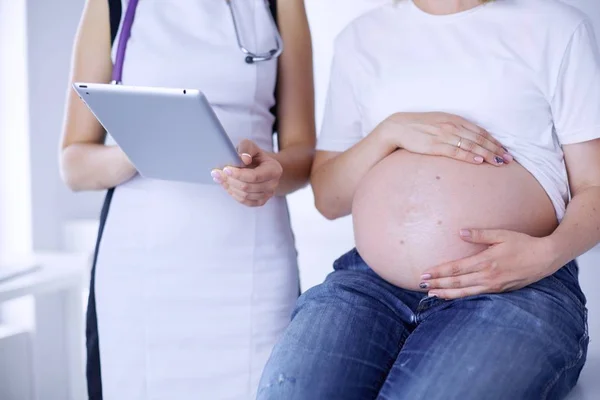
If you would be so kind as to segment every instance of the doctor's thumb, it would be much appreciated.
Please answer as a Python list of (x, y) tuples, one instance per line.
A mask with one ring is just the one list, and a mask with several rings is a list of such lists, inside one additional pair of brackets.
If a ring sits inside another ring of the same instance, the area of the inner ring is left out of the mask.
[(245, 140), (241, 141), (237, 149), (238, 153), (245, 165), (250, 165), (255, 157), (259, 154), (260, 148), (253, 142), (247, 139), (243, 139)]

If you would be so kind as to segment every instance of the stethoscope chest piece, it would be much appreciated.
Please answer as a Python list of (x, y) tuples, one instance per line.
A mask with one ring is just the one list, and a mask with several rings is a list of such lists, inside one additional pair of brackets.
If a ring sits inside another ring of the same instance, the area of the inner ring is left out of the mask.
[(283, 42), (278, 29), (274, 18), (271, 12), (268, 1), (265, 1), (265, 8), (269, 17), (269, 21), (272, 27), (275, 44), (276, 47), (264, 53), (253, 52), (247, 49), (242, 42), (240, 32), (238, 21), (232, 0), (226, 0), (226, 2), (229, 7), (235, 32), (236, 38), (240, 51), (246, 55), (245, 60), (246, 64), (254, 64), (258, 62), (268, 61), (280, 56), (283, 50)]

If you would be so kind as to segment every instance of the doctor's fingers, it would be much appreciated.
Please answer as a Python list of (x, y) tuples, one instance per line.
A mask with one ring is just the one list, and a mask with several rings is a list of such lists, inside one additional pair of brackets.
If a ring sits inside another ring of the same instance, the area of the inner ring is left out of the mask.
[(266, 158), (259, 163), (255, 168), (245, 168), (225, 167), (223, 171), (227, 176), (243, 182), (252, 183), (258, 183), (267, 182), (273, 180), (277, 180), (281, 177), (283, 170), (282, 166), (275, 159)]
[(277, 185), (277, 180), (273, 180), (265, 182), (257, 183), (250, 183), (238, 180), (234, 178), (228, 177), (223, 183), (227, 189), (228, 188), (231, 187), (243, 192), (253, 193), (257, 193), (270, 192), (274, 191)]
[(261, 206), (265, 204), (274, 194), (274, 192), (270, 192), (252, 193), (244, 192), (232, 187), (228, 187), (227, 191), (234, 199), (243, 204), (250, 206)]

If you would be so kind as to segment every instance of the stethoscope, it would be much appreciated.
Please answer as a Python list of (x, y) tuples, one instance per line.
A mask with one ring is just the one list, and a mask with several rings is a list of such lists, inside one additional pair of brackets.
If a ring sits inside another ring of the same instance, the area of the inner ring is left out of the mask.
[[(280, 56), (283, 50), (282, 39), (274, 19), (270, 11), (268, 0), (264, 2), (269, 19), (273, 29), (275, 41), (275, 48), (265, 53), (255, 53), (247, 49), (242, 42), (237, 19), (232, 0), (225, 0), (230, 10), (236, 36), (237, 44), (240, 50), (245, 56), (245, 63), (250, 64), (272, 60)], [(127, 43), (129, 39), (138, 3), (139, 0), (130, 0), (127, 7), (123, 21), (119, 38), (115, 62), (112, 75), (112, 84), (121, 84), (122, 71)]]

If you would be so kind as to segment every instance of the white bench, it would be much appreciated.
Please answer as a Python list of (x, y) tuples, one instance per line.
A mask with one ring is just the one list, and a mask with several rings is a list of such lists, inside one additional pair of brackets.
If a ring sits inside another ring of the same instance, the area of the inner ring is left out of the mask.
[[(22, 352), (25, 356), (29, 356), (31, 360), (23, 360), (31, 369), (29, 376), (29, 387), (20, 393), (28, 393), (30, 398), (19, 397), (18, 400), (80, 400), (86, 398), (85, 386), (83, 342), (84, 338), (82, 294), (86, 283), (88, 256), (61, 254), (47, 254), (35, 256), (35, 261), (41, 265), (41, 269), (0, 283), (0, 304), (16, 299), (32, 296), (34, 303), (34, 329), (29, 333), (30, 341), (17, 329), (14, 334), (10, 335), (10, 327), (3, 330), (8, 333), (0, 336), (0, 340), (11, 341), (29, 349)], [(10, 393), (3, 393), (0, 386), (0, 398), (4, 400), (12, 400), (7, 397)], [(5, 378), (12, 380), (9, 369)], [(3, 360), (9, 364), (11, 360)]]

